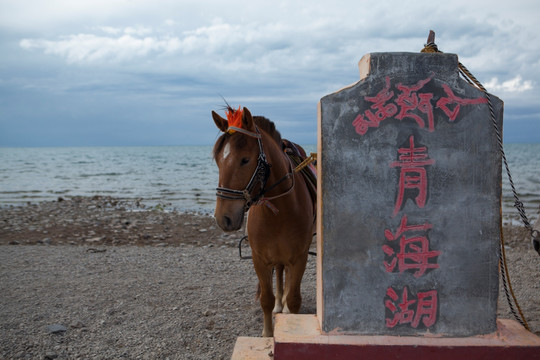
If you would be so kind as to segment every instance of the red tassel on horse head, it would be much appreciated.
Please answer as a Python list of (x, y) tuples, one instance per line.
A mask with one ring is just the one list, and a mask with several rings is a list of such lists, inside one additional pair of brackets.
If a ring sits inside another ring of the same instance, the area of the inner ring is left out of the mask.
[(241, 108), (241, 106), (239, 106), (237, 110), (235, 110), (229, 107), (226, 111), (226, 114), (228, 122), (229, 128), (227, 131), (229, 133), (234, 133), (235, 130), (230, 128), (242, 128), (242, 124), (243, 112)]

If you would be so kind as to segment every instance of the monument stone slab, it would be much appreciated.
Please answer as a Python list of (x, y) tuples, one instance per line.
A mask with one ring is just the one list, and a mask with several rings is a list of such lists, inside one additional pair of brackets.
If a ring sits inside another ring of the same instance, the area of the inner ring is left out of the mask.
[[(501, 218), (501, 157), (485, 94), (459, 76), (457, 56), (452, 54), (374, 53), (364, 56), (360, 62), (361, 81), (322, 98), (319, 104), (319, 182), (318, 220), (319, 276), (317, 316), (323, 332), (334, 333), (394, 335), (416, 335), (430, 333), (445, 336), (467, 336), (490, 333), (496, 330), (496, 314), (498, 290), (498, 264)], [(502, 101), (491, 95), (498, 126), (502, 130)]]

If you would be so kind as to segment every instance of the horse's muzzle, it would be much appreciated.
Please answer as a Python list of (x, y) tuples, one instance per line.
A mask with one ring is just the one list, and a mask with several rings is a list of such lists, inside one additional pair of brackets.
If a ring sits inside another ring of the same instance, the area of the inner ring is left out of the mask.
[(219, 214), (216, 210), (215, 218), (218, 225), (222, 230), (228, 232), (235, 231), (240, 229), (243, 223), (244, 217), (244, 212), (242, 208), (242, 211), (237, 212), (233, 213)]

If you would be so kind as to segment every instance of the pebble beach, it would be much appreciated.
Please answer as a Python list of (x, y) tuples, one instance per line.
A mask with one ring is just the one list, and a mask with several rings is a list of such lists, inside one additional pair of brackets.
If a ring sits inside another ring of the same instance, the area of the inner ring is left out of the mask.
[[(244, 230), (225, 235), (216, 225), (213, 218), (205, 214), (165, 211), (159, 206), (149, 208), (137, 202), (108, 197), (87, 197), (59, 198), (54, 201), (0, 208), (0, 323), (2, 334), (0, 338), (0, 359), (230, 359), (237, 336), (259, 336), (262, 328), (262, 313), (255, 299), (256, 277), (250, 260), (240, 260), (237, 247)], [(531, 246), (524, 229), (511, 223), (504, 223), (505, 246), (512, 286), (531, 331), (540, 335), (540, 258)], [(316, 313), (316, 258), (310, 257), (302, 286), (303, 302), (301, 313)], [(513, 318), (501, 289), (498, 318)]]

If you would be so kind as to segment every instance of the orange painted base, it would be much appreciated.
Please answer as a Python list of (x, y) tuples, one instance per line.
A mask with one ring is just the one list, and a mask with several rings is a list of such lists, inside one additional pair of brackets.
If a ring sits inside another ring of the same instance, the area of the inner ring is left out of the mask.
[(321, 333), (318, 320), (315, 315), (277, 315), (274, 336), (274, 360), (292, 359), (296, 360), (309, 359), (391, 359), (449, 359), (488, 359), (492, 360), (501, 359), (540, 359), (540, 337), (529, 332), (516, 322), (512, 320), (501, 319), (497, 321), (498, 328), (497, 332), (488, 335), (460, 338), (393, 336), (336, 335)]
[(238, 337), (234, 348), (231, 360), (273, 360), (273, 338), (251, 337)]

